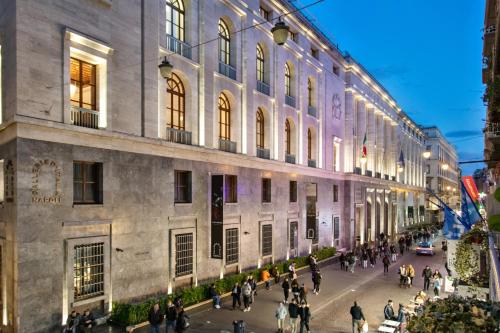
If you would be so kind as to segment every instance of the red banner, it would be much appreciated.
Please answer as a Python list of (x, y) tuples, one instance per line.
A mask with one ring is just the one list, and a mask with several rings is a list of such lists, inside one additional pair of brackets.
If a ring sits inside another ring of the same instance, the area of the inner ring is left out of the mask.
[(475, 183), (472, 176), (463, 176), (462, 179), (463, 182), (467, 191), (471, 197), (471, 199), (475, 202), (477, 202), (479, 198), (479, 194)]

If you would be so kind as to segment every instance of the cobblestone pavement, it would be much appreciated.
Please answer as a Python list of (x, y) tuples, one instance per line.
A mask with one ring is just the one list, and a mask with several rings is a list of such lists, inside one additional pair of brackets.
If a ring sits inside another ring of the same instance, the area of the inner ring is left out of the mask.
[[(390, 266), (388, 274), (383, 275), (383, 264), (379, 260), (374, 268), (361, 269), (358, 265), (353, 273), (341, 271), (338, 264), (328, 266), (321, 269), (323, 277), (320, 295), (309, 294), (308, 299), (312, 309), (311, 332), (315, 333), (352, 332), (349, 309), (355, 299), (361, 307), (370, 326), (370, 332), (374, 332), (383, 320), (383, 308), (389, 298), (393, 300), (396, 312), (399, 303), (408, 304), (410, 299), (423, 287), (422, 270), (428, 264), (433, 270), (438, 269), (445, 275), (444, 263), (440, 249), (441, 240), (437, 239), (433, 242), (436, 247), (436, 255), (432, 257), (416, 256), (414, 252), (406, 253)], [(191, 326), (185, 333), (218, 333), (233, 332), (232, 321), (237, 320), (243, 320), (247, 323), (246, 333), (253, 333), (276, 332), (276, 326), (274, 314), (279, 301), (282, 300), (282, 287), (273, 285), (271, 291), (259, 290), (250, 312), (235, 311), (231, 310), (231, 299), (224, 299), (222, 308), (218, 310), (207, 307), (195, 310), (189, 314)], [(405, 289), (399, 288), (399, 280), (398, 269), (400, 264), (411, 264), (415, 267), (416, 273), (413, 288)], [(311, 274), (307, 272), (299, 277), (299, 283), (305, 283), (308, 288), (312, 289)], [(124, 332), (115, 328), (100, 328), (98, 332)], [(138, 333), (149, 333), (149, 326), (134, 331)], [(161, 331), (165, 332), (163, 326)]]

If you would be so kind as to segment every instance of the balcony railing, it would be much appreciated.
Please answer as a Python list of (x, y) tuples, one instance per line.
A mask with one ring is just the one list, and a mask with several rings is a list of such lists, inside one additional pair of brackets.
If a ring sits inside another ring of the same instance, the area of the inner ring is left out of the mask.
[(184, 57), (190, 59), (192, 59), (191, 49), (192, 51), (192, 49), (190, 45), (184, 42), (179, 40), (173, 36), (167, 35), (167, 49), (172, 52), (176, 53), (183, 56)]
[(489, 122), (491, 123), (487, 123), (486, 128), (485, 126), (484, 131), (487, 137), (496, 137), (500, 136), (500, 123), (496, 122)]
[(99, 111), (90, 110), (73, 106), (71, 108), (71, 124), (78, 126), (90, 128), (98, 129), (99, 121)]
[(285, 162), (287, 163), (294, 164), (296, 163), (295, 159), (295, 155), (287, 154), (285, 154)]
[(192, 139), (192, 133), (187, 131), (167, 127), (166, 132), (166, 140), (170, 142), (178, 143), (182, 144), (191, 145)]
[(353, 171), (354, 174), (361, 175), (362, 170), (361, 169), (360, 167), (355, 167)]
[(317, 116), (317, 111), (315, 107), (313, 106), (308, 106), (308, 115), (312, 116), (316, 118)]
[(236, 69), (230, 65), (219, 61), (219, 73), (230, 78), (234, 80), (236, 80)]
[(290, 106), (295, 108), (296, 106), (296, 104), (295, 97), (290, 96), (286, 95), (285, 96), (285, 104), (289, 105)]
[(316, 160), (314, 160), (308, 159), (308, 166), (314, 168), (316, 168)]
[(223, 151), (234, 153), (236, 153), (236, 142), (231, 141), (222, 139), (219, 139), (219, 149)]
[(268, 149), (261, 148), (257, 147), (257, 157), (259, 158), (266, 159), (270, 159), (270, 150)]
[(380, 172), (376, 172), (375, 174), (375, 178), (381, 178), (381, 173)]
[(266, 83), (262, 81), (258, 80), (257, 81), (257, 91), (258, 91), (269, 96), (270, 94), (270, 88), (269, 84)]
[(371, 170), (365, 170), (365, 175), (369, 177), (372, 177), (373, 174)]

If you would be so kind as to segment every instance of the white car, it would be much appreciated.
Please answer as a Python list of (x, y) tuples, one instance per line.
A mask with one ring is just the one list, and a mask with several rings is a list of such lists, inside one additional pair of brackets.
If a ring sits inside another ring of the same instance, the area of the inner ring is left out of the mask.
[(435, 254), (434, 249), (434, 248), (431, 242), (419, 242), (416, 248), (416, 255), (429, 255), (433, 256)]

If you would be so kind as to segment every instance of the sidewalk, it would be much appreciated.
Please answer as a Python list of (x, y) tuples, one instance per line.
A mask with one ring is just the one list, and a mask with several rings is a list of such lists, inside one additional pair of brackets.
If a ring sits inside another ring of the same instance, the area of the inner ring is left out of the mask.
[[(420, 274), (425, 264), (432, 264), (434, 268), (440, 265), (441, 252), (439, 252), (433, 257), (417, 257), (411, 251), (391, 265), (389, 275), (383, 275), (383, 266), (379, 259), (375, 268), (368, 268), (364, 270), (357, 266), (354, 274), (340, 270), (340, 264), (335, 264), (320, 268), (323, 276), (321, 293), (317, 295), (309, 293), (308, 298), (311, 308), (313, 318), (311, 322), (314, 332), (349, 332), (345, 328), (350, 326), (350, 319), (347, 315), (353, 297), (362, 301), (362, 306), (370, 322), (370, 331), (376, 329), (375, 325), (380, 321), (380, 315), (388, 297), (392, 297), (396, 306), (400, 302), (407, 302), (421, 287)], [(231, 297), (224, 299), (221, 310), (216, 310), (209, 306), (200, 307), (189, 313), (191, 326), (186, 332), (204, 332), (208, 333), (233, 332), (232, 321), (237, 320), (244, 320), (247, 324), (246, 333), (274, 332), (276, 327), (274, 313), (279, 301), (283, 300), (282, 287), (273, 285), (271, 290), (260, 289), (250, 312), (232, 311)], [(411, 289), (401, 289), (397, 287), (399, 280), (397, 272), (401, 263), (415, 263), (416, 272), (415, 287)], [(299, 277), (299, 283), (304, 283), (311, 291), (312, 287), (311, 274), (307, 271)], [(103, 327), (95, 330), (95, 332), (125, 332), (121, 329)], [(149, 326), (135, 330), (134, 332), (143, 333), (149, 332)], [(439, 238), (433, 241), (439, 250)], [(334, 330), (330, 326), (333, 322), (336, 326)], [(368, 299), (369, 295), (378, 295)]]

